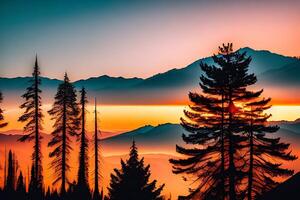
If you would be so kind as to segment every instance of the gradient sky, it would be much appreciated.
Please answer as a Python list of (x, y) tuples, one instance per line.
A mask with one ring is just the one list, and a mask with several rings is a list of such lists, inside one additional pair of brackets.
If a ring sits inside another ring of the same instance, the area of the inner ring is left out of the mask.
[(266, 49), (285, 55), (300, 56), (300, 11), (300, 1), (231, 1), (127, 1), (64, 1), (60, 0), (42, 1), (25, 0), (21, 1), (7, 0), (2, 0), (0, 8), (0, 76), (8, 77), (25, 76), (30, 74), (35, 54), (38, 53), (43, 76), (61, 78), (64, 71), (68, 72), (73, 80), (103, 75), (131, 77), (145, 77), (174, 68), (180, 68), (202, 57), (211, 55), (222, 42), (234, 42), (236, 48), (247, 46), (257, 49)]

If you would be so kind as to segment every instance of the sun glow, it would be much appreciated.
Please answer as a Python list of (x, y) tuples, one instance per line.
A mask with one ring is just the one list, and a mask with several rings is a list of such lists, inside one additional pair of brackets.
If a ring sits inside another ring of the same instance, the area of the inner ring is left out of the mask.
[[(188, 108), (188, 106), (180, 105), (102, 105), (98, 105), (98, 107), (100, 123), (99, 123), (101, 130), (116, 133), (132, 130), (139, 127), (146, 125), (151, 125), (156, 126), (160, 124), (167, 123), (179, 123), (180, 119), (183, 115), (183, 110)], [(283, 120), (287, 120), (292, 121), (300, 118), (300, 106), (291, 106), (275, 105), (270, 109), (266, 111), (272, 114), (271, 120), (276, 121)], [(6, 120), (10, 122), (8, 126), (2, 131), (13, 130), (19, 130), (23, 128), (23, 124), (17, 121), (18, 117), (21, 113), (21, 110), (12, 108), (5, 111)], [(51, 133), (53, 121), (50, 120), (50, 117), (46, 111), (50, 109), (52, 105), (44, 105), (43, 108), (45, 116), (44, 123), (44, 132)], [(87, 127), (88, 132), (94, 130), (93, 108), (94, 109), (92, 105), (88, 106)]]

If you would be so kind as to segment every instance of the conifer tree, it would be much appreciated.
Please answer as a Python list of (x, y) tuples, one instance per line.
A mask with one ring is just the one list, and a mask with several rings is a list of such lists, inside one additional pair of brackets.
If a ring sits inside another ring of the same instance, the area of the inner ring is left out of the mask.
[[(230, 140), (228, 136), (228, 126), (229, 122), (228, 118), (229, 103), (226, 104), (227, 98), (226, 92), (228, 83), (223, 67), (209, 66), (201, 62), (200, 67), (204, 73), (201, 77), (200, 86), (202, 90), (203, 94), (194, 93), (190, 93), (189, 97), (193, 105), (191, 105), (189, 110), (184, 110), (185, 118), (181, 118), (182, 126), (191, 134), (187, 135), (183, 135), (183, 140), (188, 144), (195, 145), (199, 145), (200, 148), (187, 148), (176, 146), (176, 151), (187, 156), (190, 158), (177, 160), (173, 159), (169, 160), (173, 165), (173, 172), (177, 174), (182, 173), (193, 175), (195, 175), (195, 183), (198, 179), (199, 184), (196, 188), (192, 189), (188, 198), (200, 198), (207, 199), (211, 198), (220, 199), (225, 199), (229, 192), (227, 187), (228, 183), (228, 177), (225, 176), (229, 174), (229, 154), (228, 152)], [(214, 55), (213, 59), (216, 63), (218, 61), (218, 57)]]
[(269, 137), (270, 133), (274, 133), (280, 128), (276, 126), (267, 126), (267, 120), (272, 116), (263, 112), (271, 107), (269, 103), (271, 99), (260, 98), (256, 98), (251, 102), (246, 104), (245, 109), (245, 113), (248, 118), (249, 122), (248, 129), (248, 140), (247, 151), (248, 149), (247, 163), (249, 163), (248, 175), (247, 194), (247, 199), (250, 200), (255, 199), (262, 194), (276, 187), (279, 184), (275, 181), (274, 177), (278, 177), (282, 176), (285, 177), (289, 176), (293, 174), (293, 170), (290, 170), (281, 166), (281, 161), (283, 160), (288, 161), (295, 160), (296, 156), (292, 155), (289, 150), (288, 152), (289, 144), (280, 142), (280, 138), (273, 137)]
[[(0, 106), (0, 128), (2, 128), (6, 126), (7, 126), (8, 123), (2, 121), (4, 120), (3, 111)], [(3, 97), (1, 91), (0, 92), (0, 105), (2, 103), (3, 99)]]
[(39, 184), (35, 181), (37, 181), (35, 177), (36, 175), (35, 170), (34, 163), (33, 161), (31, 168), (30, 175), (30, 179), (28, 189), (28, 195), (31, 200), (38, 200), (43, 199), (43, 191), (42, 189), (38, 189), (35, 187)]
[(24, 185), (24, 180), (23, 175), (21, 170), (19, 176), (19, 178), (18, 176), (16, 191), (20, 197), (24, 197), (26, 193), (25, 184)]
[(88, 138), (87, 138), (85, 125), (86, 121), (85, 116), (86, 118), (86, 108), (87, 100), (85, 88), (81, 88), (83, 89), (80, 91), (81, 97), (80, 101), (81, 109), (80, 115), (81, 121), (81, 134), (79, 135), (80, 139), (79, 163), (78, 177), (76, 190), (77, 194), (76, 197), (79, 199), (89, 199), (90, 197), (90, 191), (88, 181), (88, 152)]
[(76, 102), (76, 91), (74, 87), (70, 82), (67, 74), (65, 74), (63, 83), (59, 84), (52, 109), (47, 112), (53, 117), (51, 119), (56, 121), (53, 126), (55, 131), (51, 132), (52, 138), (48, 144), (49, 147), (54, 147), (53, 151), (49, 155), (53, 160), (51, 166), (54, 170), (55, 179), (54, 184), (61, 180), (61, 195), (65, 195), (66, 191), (66, 184), (68, 181), (67, 177), (67, 173), (70, 169), (69, 160), (69, 156), (72, 149), (71, 144), (70, 146), (72, 136), (76, 136), (79, 126), (80, 122), (78, 116), (79, 112), (78, 105)]
[(130, 152), (129, 158), (125, 163), (121, 158), (121, 170), (114, 169), (114, 174), (111, 174), (111, 179), (110, 186), (108, 189), (109, 192), (107, 197), (111, 200), (142, 200), (140, 199), (147, 200), (153, 200), (164, 199), (160, 195), (165, 185), (162, 185), (157, 188), (156, 185), (157, 181), (155, 180), (149, 183), (150, 174), (151, 176), (150, 169), (150, 165), (144, 166), (144, 158), (140, 159), (138, 157), (138, 152), (134, 140)]
[(23, 115), (19, 117), (18, 121), (27, 123), (24, 127), (24, 131), (25, 135), (24, 135), (18, 140), (22, 142), (34, 140), (34, 143), (32, 156), (34, 171), (35, 173), (33, 177), (34, 181), (33, 181), (36, 185), (32, 186), (38, 191), (38, 190), (43, 191), (43, 182), (42, 163), (41, 142), (42, 138), (41, 134), (43, 117), (41, 106), (41, 97), (40, 95), (42, 91), (40, 89), (41, 82), (40, 75), (40, 71), (38, 63), (37, 56), (36, 57), (34, 68), (32, 75), (32, 79), (29, 80), (30, 86), (26, 88), (26, 93), (21, 96), (26, 100), (20, 107), (21, 109), (25, 109)]
[(244, 156), (245, 144), (248, 140), (248, 135), (243, 134), (248, 131), (248, 120), (242, 108), (254, 99), (260, 96), (263, 91), (249, 91), (248, 86), (254, 85), (257, 80), (254, 74), (247, 73), (251, 61), (251, 57), (246, 56), (246, 53), (234, 52), (231, 44), (219, 46), (219, 54), (213, 56), (214, 65), (208, 65), (201, 62), (201, 68), (204, 73), (200, 79), (200, 86), (202, 90), (202, 94), (194, 93), (190, 93), (189, 96), (192, 103), (189, 110), (184, 111), (185, 117), (181, 119), (182, 125), (189, 133), (188, 135), (183, 135), (183, 140), (190, 145), (195, 145), (195, 148), (188, 148), (177, 146), (177, 152), (187, 156), (187, 158), (181, 159), (171, 159), (170, 161), (173, 165), (173, 173), (180, 174), (192, 175), (197, 184), (196, 188), (192, 189), (190, 195), (186, 198), (195, 199), (228, 199), (232, 200), (245, 198), (245, 188), (242, 183), (248, 175), (245, 171), (248, 164)]
[(10, 149), (8, 156), (8, 163), (7, 174), (6, 183), (5, 187), (6, 186), (5, 190), (9, 193), (13, 192), (15, 188), (14, 187), (14, 168), (13, 155), (11, 150)]
[(93, 140), (94, 144), (94, 181), (94, 185), (93, 200), (102, 200), (103, 198), (103, 190), (100, 194), (99, 189), (99, 178), (100, 174), (99, 169), (99, 142), (100, 138), (98, 138), (98, 135), (100, 131), (98, 131), (98, 126), (97, 107), (97, 102), (96, 98), (95, 98), (94, 119), (94, 129), (95, 127)]

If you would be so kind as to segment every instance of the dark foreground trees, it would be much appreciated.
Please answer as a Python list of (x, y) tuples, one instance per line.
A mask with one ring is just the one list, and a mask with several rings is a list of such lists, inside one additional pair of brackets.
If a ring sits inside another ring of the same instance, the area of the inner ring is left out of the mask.
[(214, 66), (201, 63), (201, 68), (204, 73), (201, 77), (200, 86), (202, 90), (202, 94), (194, 93), (190, 93), (189, 96), (192, 103), (189, 110), (184, 111), (185, 117), (181, 119), (183, 127), (190, 133), (187, 135), (183, 135), (183, 140), (190, 146), (186, 147), (176, 146), (177, 152), (187, 156), (185, 159), (171, 159), (170, 161), (173, 165), (173, 172), (177, 174), (183, 174), (194, 177), (191, 180), (197, 183), (196, 187), (191, 189), (191, 193), (185, 198), (190, 199), (229, 199), (231, 200), (251, 198), (262, 193), (262, 188), (272, 188), (276, 185), (273, 179), (276, 176), (287, 175), (291, 175), (294, 171), (283, 169), (278, 161), (281, 160), (292, 160), (296, 158), (287, 152), (288, 144), (280, 143), (278, 138), (270, 138), (265, 133), (272, 133), (276, 131), (278, 127), (268, 127), (266, 123), (268, 116), (263, 112), (268, 108), (267, 104), (270, 100), (258, 100), (263, 91), (250, 91), (249, 87), (256, 83), (257, 80), (254, 74), (248, 73), (248, 69), (252, 58), (247, 57), (245, 53), (235, 52), (232, 49), (232, 43), (219, 48), (219, 55), (213, 55)]
[(163, 191), (164, 185), (162, 185), (157, 188), (156, 185), (157, 181), (155, 180), (151, 182), (149, 180), (151, 174), (150, 171), (150, 165), (144, 166), (144, 159), (138, 159), (138, 152), (134, 140), (130, 150), (129, 158), (125, 163), (121, 158), (121, 170), (114, 169), (114, 174), (111, 174), (111, 181), (110, 186), (108, 189), (109, 193), (108, 194), (108, 199), (113, 200), (157, 200), (162, 199), (161, 194), (162, 189)]
[(24, 131), (25, 135), (24, 135), (18, 140), (22, 142), (34, 140), (34, 144), (33, 148), (32, 158), (34, 170), (34, 174), (32, 182), (34, 184), (32, 187), (33, 191), (31, 191), (33, 196), (36, 199), (41, 199), (42, 192), (43, 188), (43, 175), (41, 145), (42, 136), (41, 135), (43, 116), (41, 108), (41, 97), (40, 95), (42, 91), (40, 89), (41, 80), (39, 76), (40, 76), (40, 71), (38, 63), (37, 56), (36, 58), (34, 68), (34, 70), (32, 74), (32, 78), (29, 80), (30, 86), (26, 88), (26, 93), (21, 96), (26, 100), (20, 107), (20, 108), (25, 110), (22, 116), (19, 117), (18, 121), (27, 123), (24, 127)]
[(54, 171), (55, 181), (54, 179), (54, 184), (61, 180), (61, 188), (60, 192), (63, 197), (66, 192), (66, 185), (68, 182), (67, 172), (70, 170), (69, 159), (70, 151), (72, 150), (71, 143), (71, 137), (77, 135), (77, 130), (78, 132), (80, 122), (78, 117), (79, 113), (79, 109), (76, 100), (76, 92), (74, 86), (71, 84), (67, 74), (65, 74), (63, 83), (61, 83), (58, 87), (57, 93), (55, 97), (55, 101), (51, 110), (47, 111), (52, 117), (51, 119), (55, 120), (54, 126), (54, 131), (51, 133), (52, 137), (51, 141), (48, 144), (49, 147), (54, 147), (53, 151), (49, 155), (53, 160), (51, 166)]

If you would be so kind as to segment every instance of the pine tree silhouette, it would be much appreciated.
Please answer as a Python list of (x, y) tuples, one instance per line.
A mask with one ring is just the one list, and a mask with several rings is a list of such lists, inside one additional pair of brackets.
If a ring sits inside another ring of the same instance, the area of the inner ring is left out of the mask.
[(66, 184), (68, 181), (67, 177), (67, 173), (70, 169), (69, 160), (69, 155), (72, 148), (70, 145), (71, 140), (70, 136), (76, 136), (78, 131), (80, 122), (78, 117), (79, 113), (78, 106), (76, 102), (76, 92), (74, 86), (70, 82), (66, 73), (64, 77), (64, 82), (59, 85), (58, 89), (52, 109), (47, 112), (52, 116), (51, 120), (55, 120), (54, 126), (54, 131), (51, 133), (52, 137), (51, 141), (48, 144), (49, 147), (54, 147), (54, 150), (48, 155), (54, 160), (51, 162), (51, 166), (54, 170), (55, 179), (54, 184), (61, 180), (61, 195), (64, 196), (66, 192)]
[(81, 121), (81, 134), (79, 135), (80, 139), (79, 163), (78, 177), (76, 191), (77, 192), (76, 197), (78, 199), (90, 199), (90, 192), (88, 180), (88, 151), (88, 139), (86, 135), (85, 125), (86, 121), (85, 116), (86, 118), (86, 108), (87, 100), (85, 88), (81, 88), (83, 89), (80, 91), (81, 97), (80, 101), (81, 107), (81, 111), (80, 115)]
[(19, 176), (19, 178), (18, 176), (16, 191), (18, 198), (19, 199), (25, 199), (26, 195), (26, 190), (24, 182), (24, 180), (23, 175), (21, 170)]
[(276, 126), (270, 126), (266, 125), (268, 120), (271, 116), (263, 112), (270, 108), (269, 102), (272, 100), (270, 98), (266, 99), (265, 98), (261, 99), (257, 97), (251, 102), (246, 105), (245, 112), (249, 119), (248, 133), (249, 135), (249, 141), (247, 146), (248, 150), (248, 161), (249, 165), (248, 174), (247, 199), (250, 200), (255, 199), (263, 193), (268, 191), (276, 187), (278, 183), (274, 179), (274, 177), (285, 176), (285, 177), (289, 176), (293, 174), (293, 170), (286, 169), (281, 166), (281, 160), (289, 161), (291, 160), (295, 160), (297, 157), (288, 152), (289, 144), (280, 142), (280, 138), (268, 137), (266, 133), (274, 133), (280, 128)]
[(39, 76), (40, 76), (40, 71), (37, 56), (35, 62), (34, 69), (32, 75), (32, 79), (29, 80), (30, 86), (26, 88), (26, 93), (21, 96), (26, 100), (20, 107), (21, 109), (25, 109), (23, 115), (19, 117), (18, 121), (23, 122), (27, 122), (24, 128), (24, 135), (18, 140), (22, 142), (34, 140), (34, 147), (32, 155), (32, 159), (34, 164), (34, 171), (35, 173), (33, 177), (35, 185), (33, 187), (37, 191), (31, 191), (39, 194), (43, 189), (43, 175), (41, 145), (42, 136), (41, 135), (43, 116), (41, 108), (41, 97), (40, 95), (42, 91), (40, 89), (41, 80)]
[[(3, 196), (3, 199), (23, 199), (23, 196), (22, 198), (18, 198), (19, 192), (18, 194), (19, 184), (19, 179), (17, 182), (17, 178), (16, 176), (18, 169), (18, 163), (14, 154), (11, 150), (10, 150), (8, 154), (8, 159), (7, 164), (8, 162), (7, 171), (7, 177), (4, 179), (6, 180), (2, 194), (0, 194), (1, 200)], [(24, 193), (25, 196), (25, 191)], [(23, 189), (25, 190), (25, 188)], [(24, 184), (23, 185), (24, 187)]]
[[(181, 118), (182, 126), (191, 133), (188, 135), (183, 135), (183, 140), (188, 144), (198, 144), (202, 148), (184, 148), (176, 145), (177, 152), (189, 156), (189, 158), (176, 160), (172, 158), (170, 161), (173, 165), (173, 172), (177, 174), (181, 173), (192, 174), (196, 174), (196, 181), (199, 180), (199, 184), (195, 189), (191, 189), (191, 192), (188, 198), (200, 198), (207, 199), (211, 198), (216, 199), (224, 199), (229, 193), (227, 185), (229, 185), (226, 180), (230, 179), (230, 188), (232, 188), (232, 178), (235, 167), (233, 163), (233, 140), (232, 131), (229, 131), (229, 126), (232, 122), (232, 118), (229, 111), (233, 109), (232, 100), (229, 100), (228, 89), (229, 82), (228, 77), (233, 70), (227, 69), (221, 65), (230, 65), (221, 57), (228, 57), (232, 50), (232, 46), (226, 46), (227, 52), (223, 52), (223, 49), (220, 49), (221, 59), (217, 55), (213, 56), (214, 62), (220, 65), (220, 67), (212, 66), (202, 63), (199, 65), (204, 73), (200, 79), (200, 84), (203, 94), (190, 93), (189, 97), (192, 103), (189, 110), (184, 110), (185, 118)], [(235, 197), (235, 192), (231, 190), (231, 195)]]
[[(7, 126), (8, 123), (7, 122), (3, 122), (4, 118), (3, 113), (3, 111), (0, 106), (0, 128), (2, 128), (6, 126)], [(1, 91), (0, 92), (0, 103), (2, 103), (3, 99), (3, 97)]]
[(15, 177), (14, 176), (14, 168), (13, 155), (11, 150), (9, 150), (8, 159), (7, 177), (6, 180), (5, 191), (10, 194), (13, 193), (14, 189), (15, 189), (14, 184)]
[(41, 190), (36, 190), (36, 185), (37, 185), (35, 177), (36, 173), (35, 172), (34, 162), (31, 167), (30, 179), (28, 189), (28, 193), (30, 198), (33, 199), (38, 199), (42, 197), (38, 195), (42, 194), (41, 193)]
[(51, 200), (51, 194), (50, 187), (48, 186), (45, 197), (45, 200)]
[(130, 152), (130, 157), (125, 163), (121, 158), (121, 170), (114, 169), (114, 174), (111, 174), (111, 179), (110, 186), (108, 189), (109, 192), (107, 197), (111, 200), (154, 200), (163, 199), (160, 194), (164, 187), (164, 185), (159, 186), (161, 187), (156, 188), (156, 180), (149, 182), (150, 174), (151, 176), (150, 169), (150, 165), (144, 166), (144, 158), (139, 160), (137, 148), (134, 141), (133, 142)]
[(189, 110), (184, 111), (185, 117), (181, 119), (183, 127), (190, 133), (187, 135), (183, 135), (183, 139), (187, 144), (194, 145), (198, 145), (194, 148), (187, 148), (176, 146), (177, 152), (187, 156), (187, 158), (181, 159), (171, 159), (170, 161), (173, 165), (173, 172), (176, 174), (190, 174), (195, 176), (196, 188), (193, 188), (187, 198), (218, 199), (244, 199), (246, 191), (243, 183), (249, 174), (245, 170), (249, 164), (245, 158), (245, 144), (249, 141), (249, 137), (245, 134), (249, 129), (249, 119), (243, 108), (254, 99), (260, 96), (263, 90), (253, 92), (248, 90), (248, 86), (255, 84), (257, 80), (254, 74), (249, 74), (248, 70), (251, 58), (246, 56), (246, 53), (233, 52), (232, 44), (224, 45), (219, 48), (219, 54), (213, 56), (214, 65), (200, 64), (201, 68), (204, 73), (201, 77), (200, 86), (202, 90), (202, 94), (190, 93), (189, 96), (192, 103)]
[(95, 98), (94, 119), (94, 129), (95, 127), (93, 140), (94, 144), (94, 165), (95, 169), (94, 174), (94, 185), (93, 200), (102, 200), (103, 198), (103, 190), (100, 194), (99, 189), (99, 175), (100, 177), (99, 168), (99, 142), (100, 138), (98, 138), (98, 132), (101, 132), (99, 131), (98, 130), (98, 125), (97, 108), (97, 102), (96, 98)]

